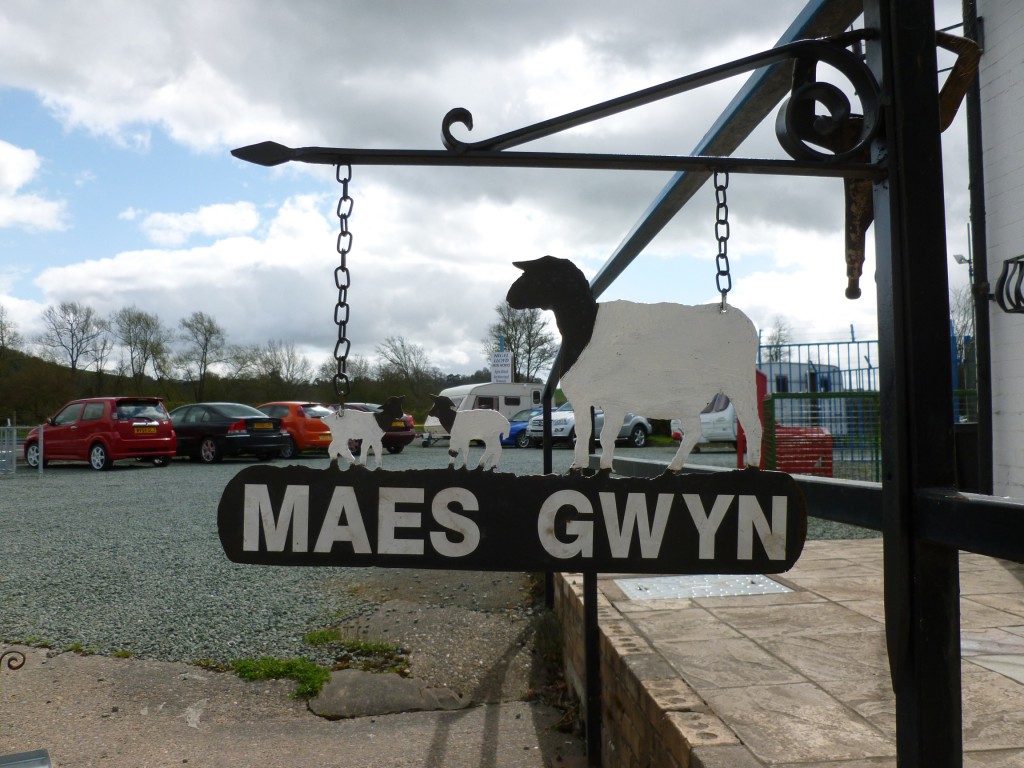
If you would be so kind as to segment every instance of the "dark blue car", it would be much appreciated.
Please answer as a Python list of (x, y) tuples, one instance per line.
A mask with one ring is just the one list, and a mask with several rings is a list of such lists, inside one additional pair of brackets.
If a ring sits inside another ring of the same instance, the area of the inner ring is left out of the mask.
[(527, 428), (531, 418), (542, 413), (542, 409), (538, 408), (527, 408), (516, 413), (509, 419), (510, 425), (509, 434), (501, 440), (503, 446), (509, 446), (514, 445), (521, 448), (525, 448), (531, 446), (531, 439), (527, 432)]

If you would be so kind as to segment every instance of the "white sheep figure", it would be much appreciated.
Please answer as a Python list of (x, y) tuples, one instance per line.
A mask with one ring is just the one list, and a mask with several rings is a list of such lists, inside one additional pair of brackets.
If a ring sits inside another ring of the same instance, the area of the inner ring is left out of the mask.
[[(332, 440), (328, 448), (328, 456), (333, 463), (340, 457), (345, 460), (346, 466), (356, 463), (368, 464), (368, 455), (372, 449), (376, 460), (376, 468), (380, 469), (382, 465), (382, 439), (387, 426), (394, 420), (399, 420), (403, 417), (402, 396), (387, 398), (379, 412), (372, 412), (342, 409), (320, 419), (330, 428)], [(354, 440), (362, 440), (361, 456), (357, 459), (351, 452), (350, 444)]]
[(500, 459), (502, 449), (501, 438), (509, 434), (510, 426), (508, 419), (497, 411), (486, 409), (479, 409), (459, 411), (451, 399), (442, 395), (431, 395), (435, 403), (427, 415), (437, 417), (450, 436), (449, 445), (449, 467), (454, 468), (457, 457), (461, 456), (461, 466), (467, 466), (468, 462), (469, 447), (472, 440), (482, 440), (485, 446), (476, 468), (485, 468), (489, 456), (492, 460), (495, 468)]
[(678, 472), (701, 435), (700, 412), (708, 404), (708, 393), (722, 392), (730, 398), (748, 438), (747, 465), (759, 466), (762, 429), (757, 407), (756, 376), (758, 337), (752, 322), (739, 310), (720, 303), (692, 306), (668, 303), (645, 304), (623, 301), (597, 303), (583, 273), (567, 259), (548, 256), (514, 264), (524, 272), (508, 290), (507, 301), (515, 309), (537, 308), (553, 310), (561, 335), (561, 389), (576, 412), (575, 428), (577, 437), (573, 468), (587, 467), (591, 432), (590, 407), (604, 410), (604, 424), (600, 435), (601, 469), (612, 469), (615, 440), (627, 412), (642, 413), (649, 418), (680, 419), (684, 435), (668, 469)]

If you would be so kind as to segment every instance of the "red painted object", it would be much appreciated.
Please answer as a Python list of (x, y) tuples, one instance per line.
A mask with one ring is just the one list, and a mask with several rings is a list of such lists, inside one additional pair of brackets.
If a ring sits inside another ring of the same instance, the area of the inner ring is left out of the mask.
[(833, 439), (828, 430), (818, 427), (776, 426), (775, 432), (776, 442), (776, 469), (781, 472), (829, 477), (833, 477)]

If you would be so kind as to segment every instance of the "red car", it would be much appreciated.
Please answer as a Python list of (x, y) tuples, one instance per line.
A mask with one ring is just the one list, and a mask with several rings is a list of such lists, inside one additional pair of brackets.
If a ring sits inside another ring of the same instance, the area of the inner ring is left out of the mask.
[(167, 411), (161, 399), (149, 397), (99, 397), (71, 401), (43, 424), (42, 440), (37, 427), (30, 432), (24, 443), (24, 454), (28, 466), (38, 467), (41, 460), (44, 466), (51, 460), (66, 460), (87, 461), (95, 470), (109, 470), (115, 460), (132, 459), (150, 460), (156, 466), (167, 466), (176, 451), (176, 437)]
[(317, 403), (298, 401), (276, 401), (257, 406), (259, 410), (268, 416), (280, 419), (282, 429), (289, 433), (289, 440), (285, 447), (281, 449), (280, 458), (290, 459), (300, 452), (308, 450), (326, 450), (331, 442), (331, 434), (328, 427), (320, 418), (333, 412), (328, 407)]
[[(394, 420), (385, 432), (382, 438), (382, 444), (385, 450), (392, 454), (400, 453), (404, 447), (417, 438), (413, 417), (405, 412), (401, 420)], [(379, 412), (381, 409), (380, 405), (372, 403), (344, 403), (345, 409), (373, 412)], [(352, 441), (350, 448), (353, 454), (358, 455), (361, 449), (361, 441)]]

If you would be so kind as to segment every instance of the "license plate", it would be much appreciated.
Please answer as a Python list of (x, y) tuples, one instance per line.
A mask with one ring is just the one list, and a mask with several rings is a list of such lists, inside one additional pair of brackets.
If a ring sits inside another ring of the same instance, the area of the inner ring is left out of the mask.
[(133, 428), (134, 434), (157, 434), (157, 427), (153, 426), (137, 426)]
[(406, 425), (404, 421), (393, 421), (391, 424), (392, 427), (395, 427), (404, 428)]
[(252, 426), (256, 429), (272, 429), (274, 424), (266, 422), (255, 422)]

